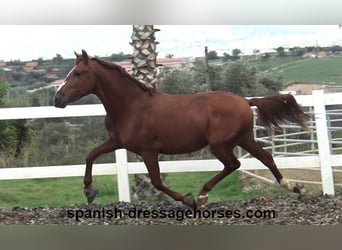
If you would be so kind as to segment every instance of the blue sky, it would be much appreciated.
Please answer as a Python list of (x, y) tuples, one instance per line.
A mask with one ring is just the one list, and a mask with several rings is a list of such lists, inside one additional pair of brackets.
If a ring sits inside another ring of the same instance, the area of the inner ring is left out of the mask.
[[(156, 38), (160, 43), (157, 48), (161, 58), (168, 54), (173, 54), (177, 56), (203, 56), (204, 46), (208, 46), (209, 50), (216, 50), (220, 55), (224, 52), (230, 53), (233, 49), (238, 48), (245, 54), (251, 53), (255, 49), (262, 51), (268, 51), (281, 46), (285, 47), (302, 46), (315, 46), (342, 45), (342, 30), (336, 25), (325, 26), (321, 25), (288, 25), (282, 26), (276, 25), (272, 26), (250, 25), (154, 25), (162, 31), (156, 33)], [(121, 52), (131, 53), (132, 49), (129, 44), (132, 31), (131, 25), (51, 25), (17, 25), (0, 25), (1, 40), (0, 45), (0, 60), (20, 60), (24, 61), (41, 58), (50, 59), (58, 53), (65, 58), (74, 58), (73, 52), (85, 49), (91, 55), (103, 56)]]

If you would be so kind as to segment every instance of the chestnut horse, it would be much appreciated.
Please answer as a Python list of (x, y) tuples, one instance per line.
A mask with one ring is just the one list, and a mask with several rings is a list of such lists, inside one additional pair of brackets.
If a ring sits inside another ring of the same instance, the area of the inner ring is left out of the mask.
[[(84, 192), (90, 204), (98, 192), (92, 185), (92, 166), (95, 159), (99, 156), (117, 149), (124, 148), (141, 156), (147, 168), (153, 185), (177, 201), (181, 201), (185, 204), (194, 207), (203, 205), (208, 200), (208, 192), (221, 180), (239, 167), (240, 163), (233, 153), (234, 147), (240, 146), (262, 162), (272, 173), (281, 186), (291, 191), (298, 193), (304, 192), (303, 186), (296, 183), (291, 183), (282, 176), (271, 155), (255, 142), (253, 135), (253, 115), (250, 106), (257, 106), (260, 121), (266, 128), (271, 129), (284, 122), (295, 122), (305, 128), (306, 115), (291, 95), (275, 95), (262, 98), (253, 98), (248, 100), (235, 94), (227, 92), (218, 92), (182, 95), (170, 95), (159, 91), (142, 83), (131, 76), (121, 66), (95, 58), (90, 58), (83, 49), (81, 55), (76, 54), (76, 63), (56, 93), (54, 102), (55, 107), (63, 108), (67, 105), (89, 94), (95, 94), (102, 102), (106, 111), (105, 126), (109, 135), (108, 139), (89, 153), (86, 159), (86, 167), (84, 179)], [(196, 202), (191, 194), (183, 195), (165, 186), (160, 179), (160, 170), (158, 162), (158, 154), (177, 154), (193, 152), (208, 145), (215, 157), (223, 163), (222, 171), (205, 183), (200, 191)]]

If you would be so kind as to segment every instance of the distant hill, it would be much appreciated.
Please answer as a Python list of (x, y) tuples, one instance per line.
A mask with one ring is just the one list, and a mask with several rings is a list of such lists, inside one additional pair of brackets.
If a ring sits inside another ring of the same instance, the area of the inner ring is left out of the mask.
[(272, 59), (262, 60), (256, 60), (249, 62), (253, 65), (264, 71), (283, 75), (285, 84), (289, 84), (297, 82), (305, 83), (334, 84), (342, 86), (342, 73), (341, 69), (342, 61), (342, 57), (335, 57), (313, 58), (291, 57), (277, 57)]
[(301, 82), (320, 83), (331, 84), (342, 85), (342, 73), (341, 69), (342, 61), (342, 57), (327, 57), (325, 58), (319, 58), (315, 59), (307, 60), (299, 64), (290, 65), (285, 67), (281, 69), (283, 71), (285, 78), (285, 82), (289, 83), (290, 82)]

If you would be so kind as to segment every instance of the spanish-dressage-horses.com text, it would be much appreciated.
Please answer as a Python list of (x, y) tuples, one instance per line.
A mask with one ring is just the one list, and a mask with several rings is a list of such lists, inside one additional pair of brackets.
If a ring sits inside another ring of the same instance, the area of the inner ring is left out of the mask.
[(153, 209), (149, 210), (135, 207), (127, 209), (123, 209), (113, 206), (112, 209), (105, 208), (91, 209), (68, 209), (66, 212), (66, 216), (71, 219), (78, 221), (82, 219), (84, 220), (89, 219), (99, 219), (104, 220), (129, 218), (134, 219), (167, 219), (179, 221), (183, 221), (185, 219), (211, 219), (215, 218), (220, 219), (228, 219), (232, 218), (239, 219), (269, 219), (276, 218), (278, 215), (277, 211), (270, 209), (261, 210), (261, 209), (212, 209), (199, 209), (195, 208), (191, 209)]

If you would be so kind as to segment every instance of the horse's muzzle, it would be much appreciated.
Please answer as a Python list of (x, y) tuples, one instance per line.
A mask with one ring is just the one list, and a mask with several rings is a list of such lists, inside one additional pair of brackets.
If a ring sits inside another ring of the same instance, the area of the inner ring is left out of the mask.
[(57, 93), (54, 98), (54, 106), (58, 108), (65, 108), (67, 104), (67, 96), (63, 94), (59, 94)]

